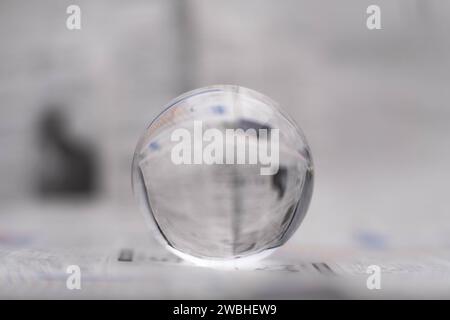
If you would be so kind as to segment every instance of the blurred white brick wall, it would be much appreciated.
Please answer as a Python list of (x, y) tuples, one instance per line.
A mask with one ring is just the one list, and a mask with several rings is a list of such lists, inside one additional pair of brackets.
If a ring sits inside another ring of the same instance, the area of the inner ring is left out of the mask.
[[(0, 2), (0, 201), (17, 200), (29, 194), (33, 176), (33, 162), (39, 150), (35, 143), (34, 124), (44, 102), (64, 102), (71, 118), (74, 132), (97, 146), (102, 166), (103, 195), (127, 204), (130, 199), (130, 165), (135, 144), (140, 133), (168, 101), (184, 91), (211, 84), (230, 83), (246, 86), (265, 93), (281, 103), (303, 128), (312, 147), (318, 175), (318, 189), (331, 182), (357, 175), (356, 181), (364, 181), (364, 172), (379, 171), (380, 181), (389, 180), (390, 186), (384, 194), (378, 187), (363, 184), (355, 186), (364, 189), (364, 194), (383, 197), (404, 186), (395, 177), (413, 176), (411, 183), (420, 188), (428, 170), (440, 170), (444, 178), (450, 178), (447, 168), (450, 152), (446, 142), (450, 137), (448, 122), (450, 118), (449, 61), (450, 2), (441, 0), (429, 1), (410, 0), (376, 1), (382, 9), (382, 31), (368, 31), (365, 27), (365, 8), (374, 1), (359, 0), (333, 1), (265, 1), (255, 0), (201, 1), (104, 1), (76, 1), (82, 10), (82, 31), (68, 31), (65, 27), (65, 9), (72, 1), (42, 1), (35, 3), (9, 0)], [(352, 201), (349, 193), (343, 201)]]

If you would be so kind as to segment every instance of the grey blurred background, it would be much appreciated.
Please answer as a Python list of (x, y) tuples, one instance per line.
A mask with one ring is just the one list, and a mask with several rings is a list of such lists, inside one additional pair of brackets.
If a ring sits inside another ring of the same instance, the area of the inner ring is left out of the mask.
[[(28, 215), (47, 210), (52, 203), (58, 203), (58, 214), (73, 212), (101, 203), (120, 214), (140, 217), (131, 193), (130, 180), (131, 160), (138, 137), (169, 100), (186, 91), (211, 84), (236, 84), (257, 90), (273, 98), (295, 118), (307, 136), (315, 162), (316, 180), (312, 206), (294, 241), (331, 244), (352, 239), (362, 230), (382, 235), (384, 240), (397, 245), (450, 245), (450, 216), (448, 210), (450, 115), (450, 58), (450, 2), (443, 0), (389, 0), (301, 1), (297, 0), (157, 1), (0, 1), (0, 213), (9, 216), (13, 213)], [(51, 166), (51, 155), (42, 147), (50, 111), (66, 118), (63, 131), (70, 137), (68, 145), (77, 146), (75, 156), (86, 160), (89, 173), (94, 185), (88, 197), (43, 196), (39, 189), (43, 167)], [(71, 4), (80, 5), (82, 12), (82, 30), (69, 32), (66, 27), (66, 7)], [(382, 30), (366, 29), (366, 8), (371, 4), (380, 5)], [(3, 219), (0, 230), (8, 231), (10, 219)]]

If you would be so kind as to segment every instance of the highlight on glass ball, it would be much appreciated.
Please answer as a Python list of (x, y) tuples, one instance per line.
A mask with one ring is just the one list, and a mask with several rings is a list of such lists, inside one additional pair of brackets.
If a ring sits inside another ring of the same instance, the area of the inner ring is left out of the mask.
[(214, 266), (235, 265), (263, 258), (285, 243), (299, 227), (307, 211), (313, 188), (313, 166), (309, 148), (303, 133), (291, 118), (271, 99), (255, 91), (238, 86), (222, 85), (198, 89), (184, 94), (171, 101), (160, 115), (154, 119), (138, 141), (134, 155), (132, 169), (133, 192), (155, 236), (171, 251), (182, 258), (201, 265)]

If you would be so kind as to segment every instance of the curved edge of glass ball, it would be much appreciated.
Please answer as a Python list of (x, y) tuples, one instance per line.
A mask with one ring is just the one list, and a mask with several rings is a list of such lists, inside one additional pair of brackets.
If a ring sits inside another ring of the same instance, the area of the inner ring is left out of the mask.
[[(152, 120), (138, 140), (133, 157), (131, 170), (132, 172), (131, 177), (132, 191), (139, 205), (145, 220), (152, 234), (164, 247), (177, 256), (187, 261), (200, 266), (213, 267), (238, 267), (248, 265), (265, 258), (270, 255), (277, 249), (289, 240), (301, 224), (305, 216), (311, 201), (314, 185), (314, 168), (313, 161), (307, 140), (303, 132), (293, 119), (274, 101), (270, 98), (254, 90), (235, 85), (214, 85), (206, 87), (200, 88), (184, 93), (173, 99), (164, 107), (162, 112)], [(305, 187), (301, 189), (302, 194), (298, 197), (303, 201), (298, 201), (293, 218), (283, 235), (283, 241), (274, 247), (263, 249), (259, 252), (233, 258), (221, 258), (223, 257), (211, 258), (199, 257), (186, 253), (170, 244), (170, 242), (166, 239), (155, 218), (148, 197), (145, 197), (146, 189), (139, 176), (142, 173), (138, 170), (137, 157), (138, 153), (149, 136), (146, 133), (166, 112), (183, 100), (202, 94), (219, 91), (228, 92), (239, 94), (249, 95), (274, 108), (295, 128), (296, 132), (305, 144), (304, 148), (305, 156), (309, 161), (309, 169), (305, 177)], [(146, 208), (144, 211), (142, 207)]]

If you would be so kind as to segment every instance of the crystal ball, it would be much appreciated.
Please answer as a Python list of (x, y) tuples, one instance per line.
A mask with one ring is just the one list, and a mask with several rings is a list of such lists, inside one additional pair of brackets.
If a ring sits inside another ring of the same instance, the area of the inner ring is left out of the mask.
[(235, 265), (256, 260), (266, 256), (285, 243), (300, 225), (307, 211), (312, 194), (314, 173), (310, 149), (302, 132), (293, 120), (274, 101), (258, 92), (238, 86), (222, 85), (207, 87), (188, 92), (172, 100), (150, 124), (139, 139), (135, 150), (132, 167), (132, 182), (133, 192), (153, 233), (167, 249), (184, 259), (200, 265), (215, 266)]

